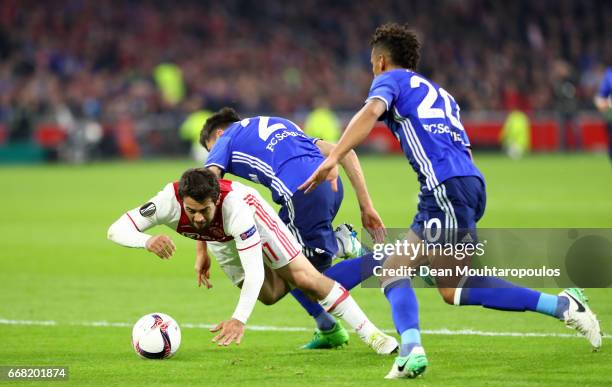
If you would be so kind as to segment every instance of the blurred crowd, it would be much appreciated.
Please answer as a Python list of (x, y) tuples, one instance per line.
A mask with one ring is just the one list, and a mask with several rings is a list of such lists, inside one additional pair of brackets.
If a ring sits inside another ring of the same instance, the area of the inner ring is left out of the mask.
[(204, 107), (211, 110), (230, 104), (243, 113), (290, 115), (310, 110), (315, 100), (324, 100), (334, 109), (356, 110), (362, 103), (371, 82), (369, 38), (377, 25), (389, 21), (407, 22), (418, 34), (423, 45), (420, 71), (453, 93), (464, 111), (520, 109), (524, 111), (590, 108), (603, 67), (612, 56), (612, 8), (608, 0), (541, 0), (537, 1), (453, 0), (426, 1), (404, 0), (350, 1), (302, 0), (298, 2), (273, 0), (169, 1), (3, 0), (0, 4), (0, 120), (14, 137), (26, 136), (36, 120), (55, 120), (69, 125), (78, 119), (100, 123), (101, 130), (114, 125), (175, 126), (190, 112)]

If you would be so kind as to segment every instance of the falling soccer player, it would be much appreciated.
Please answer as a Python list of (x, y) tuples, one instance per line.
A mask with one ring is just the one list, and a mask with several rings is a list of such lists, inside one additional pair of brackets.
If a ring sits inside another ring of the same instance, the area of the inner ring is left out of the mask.
[[(120, 217), (108, 230), (108, 238), (114, 242), (127, 247), (145, 248), (163, 259), (171, 258), (176, 248), (171, 238), (163, 234), (152, 236), (143, 231), (162, 223), (184, 236), (204, 243), (217, 260), (222, 269), (235, 285), (241, 287), (240, 298), (231, 319), (219, 323), (212, 331), (220, 333), (212, 339), (220, 345), (239, 344), (244, 333), (245, 325), (259, 297), (263, 303), (273, 304), (288, 292), (290, 285), (295, 286), (318, 301), (327, 312), (343, 320), (352, 327), (362, 340), (379, 354), (389, 354), (397, 349), (397, 340), (383, 333), (371, 323), (347, 291), (338, 283), (318, 272), (302, 254), (301, 247), (274, 211), (254, 189), (228, 180), (218, 180), (214, 174), (205, 168), (187, 170), (178, 182), (168, 184), (153, 198), (139, 208), (132, 209)], [(264, 262), (270, 269), (267, 277)], [(198, 281), (203, 281), (202, 276), (198, 272)]]

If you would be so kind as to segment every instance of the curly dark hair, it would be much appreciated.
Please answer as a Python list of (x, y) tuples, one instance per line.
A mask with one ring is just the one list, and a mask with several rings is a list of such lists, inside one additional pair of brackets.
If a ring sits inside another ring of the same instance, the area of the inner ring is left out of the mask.
[(238, 114), (233, 108), (229, 107), (224, 107), (218, 111), (208, 118), (205, 123), (200, 133), (200, 144), (206, 149), (206, 144), (210, 138), (214, 130), (219, 129), (223, 129), (230, 124), (242, 120)]
[(180, 179), (178, 192), (181, 199), (189, 197), (201, 203), (209, 197), (214, 203), (218, 199), (220, 192), (220, 187), (217, 178), (212, 172), (205, 168), (192, 168), (184, 172)]
[(387, 23), (378, 27), (375, 31), (370, 41), (370, 45), (374, 48), (382, 48), (388, 51), (391, 57), (391, 61), (396, 65), (407, 69), (416, 70), (420, 57), (420, 44), (414, 32), (406, 25), (402, 25), (395, 23)]

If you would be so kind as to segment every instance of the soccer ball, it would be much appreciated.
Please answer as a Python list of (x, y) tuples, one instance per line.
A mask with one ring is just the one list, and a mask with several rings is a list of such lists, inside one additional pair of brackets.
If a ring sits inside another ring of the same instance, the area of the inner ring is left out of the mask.
[(136, 353), (143, 358), (150, 359), (165, 359), (174, 355), (180, 346), (181, 338), (181, 332), (177, 323), (173, 318), (166, 314), (160, 313), (154, 313), (146, 315), (139, 319), (133, 327), (132, 336), (132, 341), (133, 347)]

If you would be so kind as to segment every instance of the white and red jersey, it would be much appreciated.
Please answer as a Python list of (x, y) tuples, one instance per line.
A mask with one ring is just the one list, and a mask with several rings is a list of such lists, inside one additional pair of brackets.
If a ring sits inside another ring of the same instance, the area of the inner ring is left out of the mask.
[(212, 253), (222, 269), (234, 284), (242, 286), (240, 300), (233, 318), (246, 322), (259, 293), (264, 277), (263, 262), (274, 269), (285, 266), (301, 252), (301, 247), (270, 205), (264, 200), (256, 190), (240, 183), (220, 179), (220, 196), (213, 219), (205, 230), (198, 230), (192, 227), (183, 206), (182, 200), (178, 194), (178, 183), (167, 184), (160, 192), (140, 207), (130, 210), (111, 225), (108, 231), (108, 238), (116, 243), (128, 247), (145, 248), (150, 235), (144, 232), (157, 225), (166, 225), (185, 237), (206, 242), (207, 250)]
[(255, 211), (254, 204), (248, 204), (247, 199), (251, 203), (263, 200), (255, 190), (242, 184), (227, 180), (219, 179), (220, 195), (215, 214), (209, 225), (203, 230), (197, 230), (191, 224), (183, 206), (183, 202), (178, 193), (178, 182), (171, 183), (165, 186), (163, 190), (140, 207), (130, 210), (126, 214), (134, 226), (141, 233), (154, 226), (163, 224), (173, 229), (178, 233), (191, 239), (209, 242), (227, 242), (234, 241), (238, 250), (242, 250), (258, 243), (260, 239), (255, 226), (254, 215)]
[[(233, 181), (219, 179), (220, 195), (215, 215), (209, 226), (204, 230), (198, 230), (192, 227), (183, 207), (183, 203), (178, 193), (178, 183), (171, 183), (141, 207), (130, 210), (126, 214), (135, 228), (141, 233), (156, 225), (164, 224), (186, 237), (207, 242), (207, 246), (213, 248), (220, 263), (225, 263), (237, 251), (241, 251), (257, 245), (263, 239), (262, 247), (268, 264), (273, 267), (280, 267), (295, 257), (302, 250), (300, 246), (274, 211), (255, 189)], [(144, 247), (146, 240), (140, 245), (130, 247)], [(223, 248), (219, 244), (228, 245)], [(233, 282), (240, 278), (232, 278)]]

